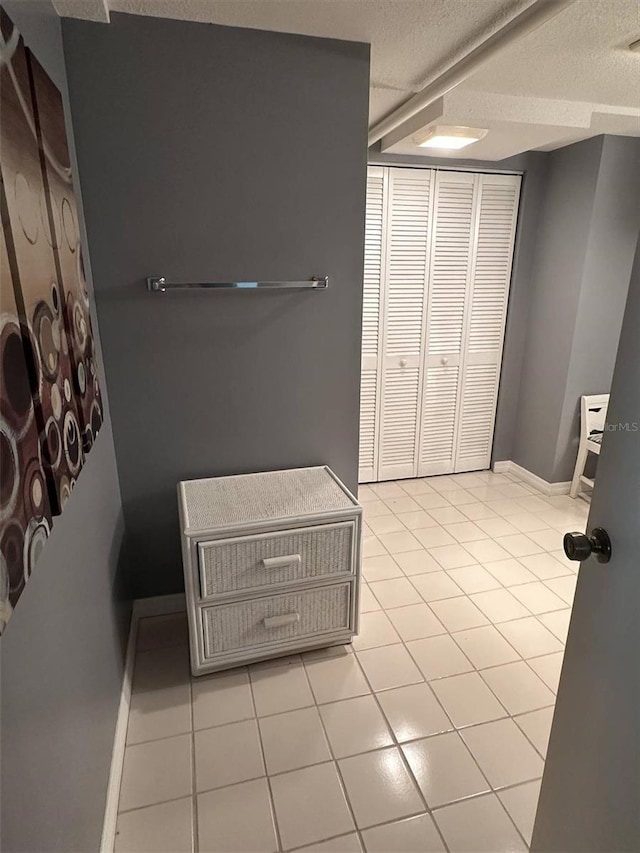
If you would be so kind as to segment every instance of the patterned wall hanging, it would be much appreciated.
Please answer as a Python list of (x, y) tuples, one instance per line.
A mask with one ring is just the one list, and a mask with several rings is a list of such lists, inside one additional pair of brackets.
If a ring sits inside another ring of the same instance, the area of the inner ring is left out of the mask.
[(54, 516), (61, 514), (102, 423), (102, 406), (96, 362), (61, 95), (28, 48), (4, 10), (0, 19), (0, 193), (2, 228), (0, 239), (0, 631), (5, 627), (51, 531)]

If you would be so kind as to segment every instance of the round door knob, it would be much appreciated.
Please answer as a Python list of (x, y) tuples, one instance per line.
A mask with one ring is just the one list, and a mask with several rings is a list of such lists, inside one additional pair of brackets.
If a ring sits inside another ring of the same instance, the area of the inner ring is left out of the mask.
[(593, 554), (599, 562), (604, 563), (609, 562), (611, 555), (611, 543), (607, 532), (601, 528), (594, 528), (590, 535), (584, 534), (580, 532), (570, 532), (565, 534), (563, 540), (564, 551), (568, 559), (581, 562), (587, 559)]
[(442, 357), (441, 360), (441, 364), (444, 365), (448, 364), (448, 358), (446, 357)]
[(399, 364), (401, 368), (403, 368), (407, 366), (407, 360), (405, 359), (400, 359)]

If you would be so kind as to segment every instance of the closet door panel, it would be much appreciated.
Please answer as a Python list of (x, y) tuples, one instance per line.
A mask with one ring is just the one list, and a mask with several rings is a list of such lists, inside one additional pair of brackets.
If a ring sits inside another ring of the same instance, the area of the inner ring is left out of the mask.
[(439, 172), (435, 180), (434, 222), (429, 275), (424, 385), (422, 402), (418, 475), (424, 476), (454, 472), (461, 391), (461, 371), (467, 322), (475, 227), (475, 201), (477, 176), (471, 173)]
[(377, 431), (378, 377), (376, 368), (368, 369), (363, 367), (361, 377), (360, 404), (360, 434), (359, 457), (359, 482), (363, 483), (375, 480), (375, 476), (377, 445)]
[(384, 480), (415, 476), (415, 455), (416, 427), (418, 418), (419, 370), (417, 366), (411, 367), (387, 366), (384, 371), (383, 390), (384, 395), (382, 411), (378, 479)]
[(469, 356), (465, 365), (461, 387), (461, 400), (455, 471), (459, 472), (490, 468), (492, 445), (499, 377), (499, 366), (495, 360), (491, 362), (484, 354), (481, 358)]
[(432, 202), (432, 172), (427, 170), (390, 169), (388, 183), (387, 233), (384, 280), (381, 396), (378, 480), (417, 476), (417, 443), (421, 402), (424, 337), (425, 289)]
[(470, 320), (467, 346), (469, 353), (499, 353), (502, 349), (511, 272), (520, 183), (520, 176), (480, 175), (479, 180), (479, 202), (477, 238), (470, 309)]
[(422, 417), (419, 471), (421, 476), (449, 473), (452, 469), (452, 459), (455, 453), (455, 439), (460, 370), (458, 363), (441, 364), (441, 359), (428, 359), (427, 364)]
[(363, 294), (362, 357), (361, 374), (360, 415), (359, 482), (368, 482), (376, 479), (377, 460), (380, 369), (381, 306), (385, 220), (385, 171), (380, 167), (369, 167), (367, 178), (364, 273)]
[(479, 179), (478, 196), (477, 234), (472, 275), (473, 283), (469, 301), (469, 318), (461, 385), (461, 401), (455, 471), (477, 470), (490, 467), (505, 326), (511, 274), (520, 185), (520, 176), (480, 175)]

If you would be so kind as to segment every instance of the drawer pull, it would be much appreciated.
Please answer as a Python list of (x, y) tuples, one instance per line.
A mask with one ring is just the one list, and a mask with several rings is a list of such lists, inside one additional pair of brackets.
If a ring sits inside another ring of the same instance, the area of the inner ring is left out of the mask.
[(272, 569), (284, 567), (293, 564), (301, 564), (301, 558), (300, 554), (295, 554), (293, 555), (289, 555), (267, 558), (262, 558), (261, 561), (265, 569)]
[(265, 617), (263, 621), (264, 627), (267, 629), (273, 629), (283, 627), (297, 623), (300, 621), (300, 613), (292, 613), (271, 617)]

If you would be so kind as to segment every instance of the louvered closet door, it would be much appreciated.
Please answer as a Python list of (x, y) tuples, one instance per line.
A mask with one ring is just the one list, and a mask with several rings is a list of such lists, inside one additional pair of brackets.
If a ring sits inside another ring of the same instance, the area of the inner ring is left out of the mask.
[(378, 420), (380, 377), (380, 352), (381, 312), (380, 308), (382, 287), (383, 246), (385, 224), (385, 197), (386, 170), (380, 167), (369, 167), (367, 182), (364, 274), (360, 419), (359, 482), (371, 482), (377, 477)]
[(466, 313), (471, 287), (475, 216), (475, 199), (478, 176), (472, 173), (454, 172), (437, 172), (435, 180), (434, 224), (431, 252), (424, 374), (418, 472), (422, 476), (450, 473), (455, 470), (457, 433), (466, 325)]
[(473, 284), (469, 302), (466, 341), (460, 396), (461, 402), (455, 464), (455, 471), (481, 470), (490, 466), (493, 436), (514, 245), (521, 176), (501, 175), (479, 175), (478, 179), (477, 234), (472, 275)]
[(423, 361), (424, 324), (426, 303), (426, 278), (428, 270), (428, 252), (433, 200), (432, 195), (433, 173), (427, 169), (389, 169), (383, 313), (381, 405), (377, 479), (382, 480), (416, 476), (418, 437)]

